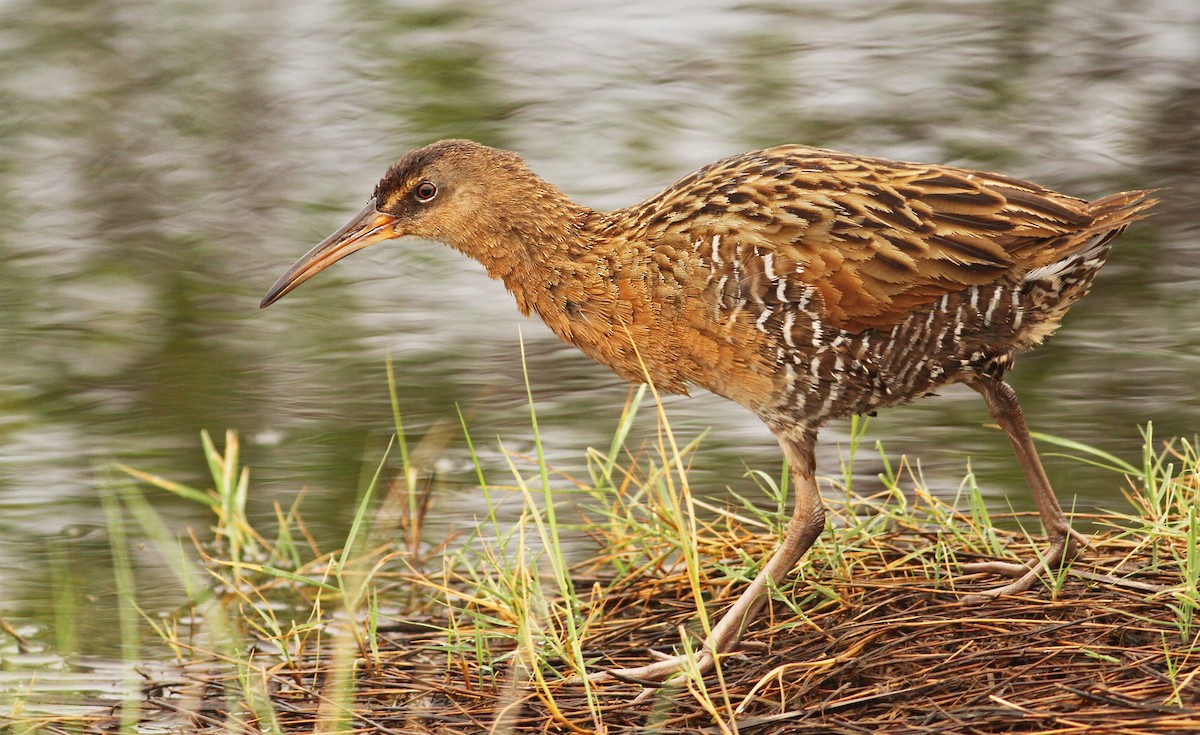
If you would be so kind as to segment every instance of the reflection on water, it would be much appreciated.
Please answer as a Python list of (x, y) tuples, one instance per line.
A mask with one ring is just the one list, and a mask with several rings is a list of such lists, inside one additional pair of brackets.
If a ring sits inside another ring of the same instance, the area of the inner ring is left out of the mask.
[[(1035, 427), (1133, 458), (1139, 423), (1153, 419), (1159, 435), (1195, 432), (1200, 416), (1200, 296), (1194, 208), (1200, 185), (1200, 6), (1190, 0), (1013, 2), (879, 4), (874, 2), (589, 4), (312, 2), (26, 2), (0, 9), (0, 542), (0, 615), (55, 625), (54, 578), (69, 590), (84, 625), (72, 650), (113, 653), (109, 548), (96, 498), (115, 459), (187, 482), (205, 483), (197, 432), (239, 429), (260, 515), (307, 487), (307, 516), (329, 520), (314, 532), (339, 538), (352, 512), (350, 499), (393, 431), (382, 365), (394, 358), (409, 434), (446, 437), (436, 458), (443, 524), (466, 523), (461, 511), (479, 502), (454, 408), (461, 405), (496, 477), (507, 473), (492, 436), (519, 450), (529, 439), (517, 337), (524, 339), (541, 422), (555, 462), (578, 472), (586, 446), (606, 446), (628, 389), (533, 322), (521, 319), (501, 286), (448, 249), (414, 241), (357, 254), (266, 313), (256, 301), (288, 264), (359, 208), (384, 168), (408, 148), (451, 135), (518, 149), (543, 176), (595, 207), (623, 205), (722, 155), (780, 142), (802, 142), (888, 156), (997, 168), (1086, 197), (1132, 187), (1168, 186), (1158, 215), (1124, 237), (1094, 290), (1047, 348), (1023, 358), (1013, 377)], [(989, 429), (978, 397), (952, 390), (943, 398), (884, 413), (871, 430), (891, 451), (919, 455), (929, 482), (952, 493), (969, 459), (998, 507), (1029, 507), (1026, 491), (1000, 432)], [(776, 469), (778, 452), (760, 422), (729, 403), (704, 396), (670, 402), (675, 428), (690, 437), (710, 426), (696, 474), (705, 491), (750, 487), (744, 468)], [(1050, 460), (1051, 480), (1082, 508), (1119, 504), (1119, 478), (1069, 462)], [(180, 525), (208, 523), (195, 509), (163, 500)], [(147, 590), (163, 586), (165, 573), (146, 562), (136, 570)], [(836, 468), (835, 443), (827, 441), (822, 463)]]

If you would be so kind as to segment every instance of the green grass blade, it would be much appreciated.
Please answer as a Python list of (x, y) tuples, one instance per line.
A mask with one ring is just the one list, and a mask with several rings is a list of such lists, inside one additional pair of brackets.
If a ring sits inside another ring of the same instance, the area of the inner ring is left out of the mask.
[(205, 506), (212, 510), (219, 510), (221, 506), (220, 501), (208, 493), (128, 466), (122, 463), (114, 462), (111, 466), (119, 471), (152, 486), (166, 491), (185, 499)]
[(371, 504), (371, 499), (386, 465), (387, 457), (395, 441), (395, 437), (391, 437), (370, 481), (364, 490), (363, 495), (358, 505), (343, 551), (336, 568), (339, 575), (343, 572), (347, 561), (355, 548), (358, 537), (365, 532), (367, 513)]
[(1033, 438), (1040, 441), (1094, 457), (1099, 458), (1100, 462), (1072, 455), (1061, 455), (1102, 468), (1124, 473), (1137, 478), (1144, 478), (1144, 472), (1131, 464), (1103, 450), (1077, 441), (1038, 432), (1030, 432)]

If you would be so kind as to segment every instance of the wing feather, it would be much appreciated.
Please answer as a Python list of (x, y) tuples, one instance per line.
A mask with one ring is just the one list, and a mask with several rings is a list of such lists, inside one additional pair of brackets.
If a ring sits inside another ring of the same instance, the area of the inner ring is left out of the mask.
[(740, 296), (752, 299), (784, 278), (796, 280), (801, 288), (785, 287), (787, 293), (802, 294), (815, 291), (827, 320), (850, 332), (896, 324), (914, 309), (950, 293), (1004, 279), (1018, 280), (1029, 270), (1070, 255), (1098, 232), (1123, 228), (1151, 204), (1143, 192), (1128, 192), (1091, 203), (1005, 176), (952, 167), (891, 161), (799, 146), (779, 146), (734, 157), (707, 166), (639, 205), (609, 213), (614, 227), (643, 242), (709, 242), (717, 235), (720, 248), (696, 247), (715, 277), (735, 278)]

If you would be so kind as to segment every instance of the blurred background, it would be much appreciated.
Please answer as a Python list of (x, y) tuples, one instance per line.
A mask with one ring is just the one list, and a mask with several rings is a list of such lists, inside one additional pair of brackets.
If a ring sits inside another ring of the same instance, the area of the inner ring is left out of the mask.
[[(1192, 0), (988, 0), (945, 2), (856, 0), (611, 2), (303, 0), (6, 0), (0, 3), (0, 549), (0, 616), (32, 640), (48, 638), (56, 594), (50, 570), (78, 597), (80, 654), (107, 656), (116, 646), (109, 548), (98, 498), (116, 462), (207, 488), (198, 432), (239, 431), (257, 517), (305, 492), (302, 511), (319, 539), (341, 539), (353, 513), (353, 501), (393, 433), (384, 365), (391, 356), (410, 443), (432, 436), (418, 456), (434, 489), (430, 533), (471, 524), (482, 503), (455, 410), (461, 407), (492, 482), (511, 479), (499, 446), (528, 451), (531, 435), (520, 365), (523, 336), (541, 429), (553, 464), (582, 476), (586, 447), (607, 447), (629, 388), (517, 311), (505, 290), (476, 264), (437, 244), (411, 240), (371, 248), (333, 267), (268, 311), (258, 311), (260, 296), (294, 260), (360, 209), (385, 168), (410, 148), (454, 135), (516, 150), (546, 179), (597, 209), (629, 205), (710, 160), (758, 147), (791, 141), (882, 156), (998, 170), (1087, 198), (1126, 188), (1165, 187), (1155, 217), (1123, 236), (1096, 285), (1046, 348), (1020, 358), (1012, 377), (1033, 427), (1138, 461), (1139, 426), (1152, 420), (1157, 436), (1194, 435), (1200, 426), (1200, 268), (1196, 201), (1200, 193), (1200, 4)], [(951, 388), (941, 397), (886, 412), (872, 422), (867, 439), (919, 462), (931, 487), (953, 495), (970, 466), (996, 510), (1031, 507), (1017, 464), (974, 392)], [(779, 470), (778, 447), (757, 419), (725, 400), (702, 395), (668, 401), (672, 426), (687, 439), (707, 430), (692, 479), (705, 495), (755, 491), (746, 469)], [(1066, 505), (1082, 510), (1125, 507), (1120, 476), (1051, 456), (1048, 471)], [(202, 509), (153, 491), (150, 495), (178, 529), (210, 523)], [(848, 426), (840, 422), (825, 430), (819, 472), (834, 475)], [(153, 610), (164, 571), (141, 559), (142, 604)], [(857, 466), (864, 492), (878, 486), (879, 461), (868, 453)]]

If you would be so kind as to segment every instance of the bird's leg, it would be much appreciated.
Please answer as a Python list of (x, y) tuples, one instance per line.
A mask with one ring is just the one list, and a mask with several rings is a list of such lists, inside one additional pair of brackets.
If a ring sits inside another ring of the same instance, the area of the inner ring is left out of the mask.
[[(777, 434), (789, 463), (795, 498), (794, 510), (779, 547), (769, 559), (749, 586), (711, 630), (693, 660), (702, 675), (713, 669), (716, 657), (735, 649), (748, 623), (767, 601), (771, 590), (781, 584), (824, 529), (825, 511), (815, 476), (814, 450), (816, 430), (806, 429), (780, 429)], [(688, 656), (674, 656), (639, 667), (598, 672), (589, 676), (592, 681), (606, 681), (614, 678), (642, 682), (661, 682), (682, 671), (689, 661)]]
[(1072, 529), (1055, 495), (1044, 470), (1025, 421), (1015, 392), (1009, 384), (996, 377), (981, 376), (967, 383), (983, 396), (992, 416), (1008, 436), (1031, 490), (1033, 499), (1050, 543), (1046, 553), (1036, 560), (1024, 565), (1000, 562), (987, 562), (961, 565), (964, 571), (999, 573), (1017, 577), (1014, 582), (969, 596), (963, 600), (974, 604), (1001, 595), (1018, 593), (1028, 589), (1048, 570), (1054, 570), (1065, 560), (1072, 560), (1088, 543), (1086, 537)]

